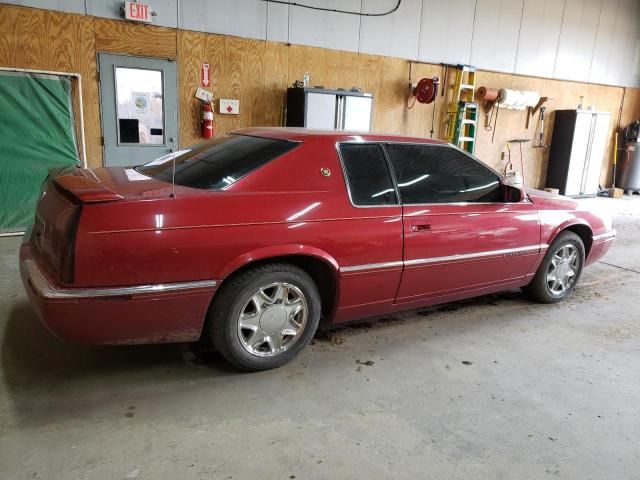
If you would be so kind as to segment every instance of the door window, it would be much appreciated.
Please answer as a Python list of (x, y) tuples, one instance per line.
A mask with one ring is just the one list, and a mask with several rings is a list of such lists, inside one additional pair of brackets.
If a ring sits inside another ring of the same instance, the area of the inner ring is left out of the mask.
[(136, 144), (140, 145), (155, 144), (164, 144), (163, 114), (163, 86), (162, 71), (121, 67), (115, 67), (115, 74), (118, 127), (118, 144)]
[(453, 148), (446, 146), (402, 144), (390, 144), (386, 145), (396, 177), (401, 200), (406, 204), (476, 202), (503, 202), (502, 195), (498, 176), (473, 158)]
[(347, 183), (352, 203), (357, 206), (394, 205), (398, 203), (397, 198), (384, 153), (379, 144), (342, 144), (340, 148), (341, 157), (344, 164)]

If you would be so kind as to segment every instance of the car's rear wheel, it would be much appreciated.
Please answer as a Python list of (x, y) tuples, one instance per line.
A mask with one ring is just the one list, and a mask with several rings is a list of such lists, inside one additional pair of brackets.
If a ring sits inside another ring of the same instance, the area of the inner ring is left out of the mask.
[(263, 370), (278, 367), (290, 361), (311, 341), (319, 323), (321, 311), (321, 300), (317, 287), (311, 277), (303, 270), (293, 265), (281, 263), (272, 263), (253, 268), (233, 277), (222, 285), (221, 289), (216, 295), (208, 316), (210, 336), (215, 346), (228, 361), (239, 369), (250, 371)]
[(544, 303), (552, 303), (560, 301), (570, 295), (575, 288), (582, 272), (585, 256), (584, 243), (578, 235), (569, 231), (564, 231), (559, 234), (549, 247), (545, 256), (532, 281), (524, 290), (527, 295), (534, 300)]

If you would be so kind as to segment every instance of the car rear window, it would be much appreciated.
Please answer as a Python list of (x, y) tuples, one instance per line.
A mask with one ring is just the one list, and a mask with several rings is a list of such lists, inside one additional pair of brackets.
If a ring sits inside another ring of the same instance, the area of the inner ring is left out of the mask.
[[(233, 134), (213, 140), (176, 153), (175, 164), (175, 184), (193, 188), (213, 190), (221, 190), (233, 184), (248, 174), (262, 166), (296, 147), (297, 143), (284, 140)], [(168, 155), (136, 168), (139, 173), (163, 181), (171, 183), (173, 174), (173, 155)]]

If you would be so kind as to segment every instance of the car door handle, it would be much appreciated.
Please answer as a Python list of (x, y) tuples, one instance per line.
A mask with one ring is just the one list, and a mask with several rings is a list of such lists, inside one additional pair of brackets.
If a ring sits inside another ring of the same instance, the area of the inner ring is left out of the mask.
[(414, 232), (427, 232), (431, 231), (431, 224), (430, 222), (418, 221), (413, 221), (415, 222), (411, 222), (411, 231)]

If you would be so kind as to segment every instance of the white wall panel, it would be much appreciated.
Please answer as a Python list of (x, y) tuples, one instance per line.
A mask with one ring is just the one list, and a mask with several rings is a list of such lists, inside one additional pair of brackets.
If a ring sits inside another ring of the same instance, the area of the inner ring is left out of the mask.
[[(422, 0), (403, 0), (398, 10), (391, 14), (381, 17), (362, 17), (360, 33), (360, 52), (411, 59), (417, 59), (422, 5)], [(380, 12), (387, 11), (395, 5), (395, 0), (366, 0), (362, 2), (363, 12)]]
[(565, 0), (525, 0), (518, 44), (515, 69), (515, 73), (527, 75), (546, 77), (552, 77), (561, 29)]
[(0, 4), (11, 4), (21, 6), (32, 7), (74, 13), (85, 14), (85, 9), (84, 0), (0, 0)]
[[(317, 11), (301, 7), (291, 6), (290, 39), (291, 43), (351, 51), (357, 51), (358, 47), (360, 20), (359, 16)], [(305, 0), (304, 4), (327, 8), (355, 11), (360, 11), (361, 0)]]
[(281, 4), (269, 3), (267, 6), (267, 40), (282, 42), (289, 42), (289, 24), (290, 6)]
[(589, 81), (600, 83), (614, 83), (624, 75), (624, 52), (622, 48), (626, 40), (623, 36), (629, 36), (631, 24), (625, 21), (629, 13), (628, 9), (635, 0), (603, 0), (589, 76)]
[(588, 81), (590, 68), (596, 39), (596, 35), (600, 13), (602, 0), (566, 0), (564, 16), (554, 71), (554, 78), (579, 81)]
[(523, 4), (523, 0), (478, 0), (477, 4), (473, 34), (470, 63), (478, 68), (506, 72), (514, 72), (516, 55)]
[[(434, 63), (471, 63), (482, 69), (561, 79), (640, 87), (640, 0), (403, 0), (399, 10), (391, 15), (377, 18), (316, 11), (288, 5), (268, 3), (261, 0), (146, 0), (158, 14), (153, 23), (157, 25), (246, 37), (413, 59)], [(0, 0), (0, 4), (9, 4), (120, 19), (121, 0)], [(396, 0), (304, 0), (308, 4), (320, 7), (369, 12), (384, 11), (394, 6)]]
[(636, 35), (630, 35), (628, 38), (627, 48), (625, 48), (625, 60), (624, 65), (629, 65), (629, 70), (627, 74), (623, 79), (623, 85), (640, 87), (640, 20), (640, 0), (634, 4), (627, 21), (632, 23)]
[(603, 4), (600, 19), (590, 72), (589, 81), (596, 83), (627, 85), (637, 85), (637, 79), (634, 79), (634, 66), (635, 54), (640, 38), (640, 2), (636, 0), (603, 0)]
[(455, 64), (459, 63), (468, 64), (470, 56), (475, 6), (476, 0), (423, 0), (418, 59), (426, 62)]
[[(156, 25), (177, 28), (177, 0), (153, 0), (142, 2), (149, 4), (152, 11), (156, 11), (157, 15), (153, 17), (153, 24)], [(116, 19), (122, 19), (121, 7), (124, 2), (117, 0), (87, 0), (87, 14), (100, 17)]]
[(179, 4), (180, 16), (180, 27), (185, 29), (192, 30), (238, 36), (257, 39), (266, 39), (266, 21), (267, 3), (260, 0), (181, 0)]

